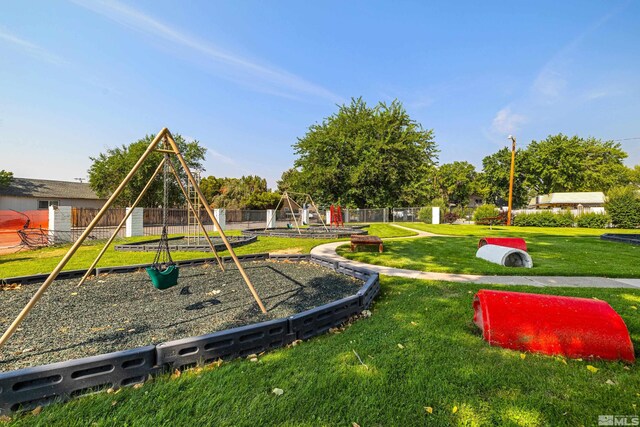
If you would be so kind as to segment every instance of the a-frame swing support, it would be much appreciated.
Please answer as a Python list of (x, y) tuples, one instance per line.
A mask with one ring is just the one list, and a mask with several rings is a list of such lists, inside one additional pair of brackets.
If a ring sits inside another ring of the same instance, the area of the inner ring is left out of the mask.
[[(291, 198), (288, 194), (295, 194), (304, 196), (304, 200), (303, 204), (310, 202), (310, 204), (315, 210), (318, 216), (325, 231), (328, 231), (328, 229), (325, 222), (320, 214), (320, 212), (312, 198), (310, 194), (284, 191), (272, 215), (275, 215), (282, 204), (284, 208), (285, 207), (282, 201), (286, 201), (292, 214), (295, 225), (297, 230), (299, 234), (301, 234), (300, 227), (297, 220), (295, 216), (295, 212), (291, 203)], [(295, 204), (300, 207), (297, 201), (293, 200)], [(267, 224), (269, 224), (271, 218), (268, 217)], [(265, 227), (265, 231), (269, 228), (267, 227), (269, 226)]]
[[(108, 209), (122, 192), (131, 179), (152, 152), (161, 152), (175, 155), (186, 174), (188, 179), (193, 186), (208, 215), (218, 230), (225, 245), (244, 280), (262, 312), (266, 313), (265, 307), (231, 246), (194, 178), (175, 141), (167, 128), (163, 128), (156, 136), (134, 166), (80, 236), (59, 262), (51, 273), (0, 338), (0, 348), (5, 344), (56, 278), (88, 236), (103, 217)], [(166, 139), (165, 143), (169, 147), (161, 148), (156, 147), (162, 140)]]

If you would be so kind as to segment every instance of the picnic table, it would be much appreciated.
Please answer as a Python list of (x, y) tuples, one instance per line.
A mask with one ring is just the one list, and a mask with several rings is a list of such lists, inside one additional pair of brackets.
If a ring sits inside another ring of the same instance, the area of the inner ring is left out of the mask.
[(367, 245), (378, 246), (379, 252), (382, 253), (383, 251), (383, 242), (381, 238), (377, 236), (369, 235), (351, 235), (350, 239), (351, 249), (352, 253), (356, 250), (358, 246)]

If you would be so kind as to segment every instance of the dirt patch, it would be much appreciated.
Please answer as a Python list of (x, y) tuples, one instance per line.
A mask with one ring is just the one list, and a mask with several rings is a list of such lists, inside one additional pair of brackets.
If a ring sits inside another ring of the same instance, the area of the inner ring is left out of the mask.
[(304, 252), (304, 248), (300, 247), (296, 247), (294, 248), (290, 248), (278, 250), (270, 251), (270, 254), (303, 254)]

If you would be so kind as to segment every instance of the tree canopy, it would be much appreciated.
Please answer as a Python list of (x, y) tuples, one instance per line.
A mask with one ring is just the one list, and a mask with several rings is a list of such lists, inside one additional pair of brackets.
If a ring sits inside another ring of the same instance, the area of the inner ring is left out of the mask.
[[(484, 198), (485, 202), (495, 204), (498, 206), (504, 206), (508, 203), (511, 157), (511, 150), (505, 147), (493, 154), (485, 157), (482, 162), (483, 164), (483, 171), (479, 179), (479, 187)], [(529, 191), (525, 183), (527, 175), (527, 161), (528, 153), (524, 150), (520, 148), (516, 150), (513, 195), (513, 206), (517, 207), (522, 206), (527, 204)]]
[(476, 192), (476, 183), (477, 173), (474, 166), (470, 163), (465, 161), (455, 161), (452, 163), (444, 164), (439, 167), (437, 171), (437, 177), (436, 181), (441, 195), (448, 203), (452, 203), (463, 207), (468, 205), (470, 196)]
[[(143, 138), (130, 144), (114, 148), (108, 148), (105, 153), (101, 153), (96, 157), (90, 157), (93, 162), (89, 170), (89, 183), (98, 196), (107, 198), (111, 195), (133, 167), (155, 137), (155, 135), (148, 135)], [(163, 154), (156, 152), (150, 154), (116, 201), (119, 206), (131, 206), (150, 178), (160, 162)], [(187, 142), (180, 134), (174, 134), (174, 139), (191, 171), (202, 170), (202, 162), (205, 158), (206, 148), (201, 146), (197, 140)], [(140, 207), (157, 207), (162, 205), (163, 191), (162, 173), (160, 173), (140, 203)], [(186, 203), (172, 173), (169, 173), (169, 207), (182, 206)], [(184, 183), (186, 181), (186, 175), (177, 161), (172, 159)]]
[(281, 195), (270, 191), (267, 187), (266, 179), (256, 176), (251, 175), (240, 178), (217, 178), (212, 175), (201, 180), (200, 186), (208, 202), (215, 208), (238, 209), (255, 209), (260, 210), (274, 208), (280, 199)]
[[(603, 141), (593, 138), (584, 139), (577, 136), (570, 137), (561, 134), (552, 135), (541, 141), (533, 141), (525, 148), (519, 148), (516, 153), (516, 161), (514, 185), (514, 206), (519, 207), (527, 204), (529, 198), (536, 195), (557, 192), (607, 191), (613, 187), (629, 183), (634, 173), (622, 163), (627, 156), (619, 144), (612, 141)], [(511, 151), (505, 147), (483, 159), (483, 169), (481, 184), (487, 201), (501, 205), (505, 205), (508, 197), (510, 162)]]
[[(398, 100), (388, 104), (381, 102), (373, 108), (367, 106), (362, 98), (352, 99), (351, 104), (340, 106), (338, 112), (325, 119), (322, 123), (311, 125), (306, 134), (293, 145), (297, 157), (294, 165), (299, 171), (295, 181), (304, 184), (299, 190), (309, 193), (321, 204), (336, 203), (351, 207), (386, 206), (403, 206), (415, 201), (418, 195), (429, 191), (423, 187), (431, 181), (427, 177), (433, 170), (437, 156), (437, 149), (432, 130), (426, 130), (411, 118)], [(292, 183), (289, 178), (284, 183)]]
[(9, 184), (13, 178), (13, 173), (8, 171), (2, 170), (0, 170), (0, 187), (3, 187)]
[(619, 185), (628, 180), (628, 169), (624, 166), (623, 161), (627, 156), (619, 144), (612, 141), (603, 141), (592, 138), (583, 139), (577, 136), (569, 137), (559, 133), (540, 142), (532, 141), (527, 148), (528, 155), (527, 170), (527, 184), (532, 191), (541, 194), (556, 192), (597, 191), (605, 192), (614, 186)]

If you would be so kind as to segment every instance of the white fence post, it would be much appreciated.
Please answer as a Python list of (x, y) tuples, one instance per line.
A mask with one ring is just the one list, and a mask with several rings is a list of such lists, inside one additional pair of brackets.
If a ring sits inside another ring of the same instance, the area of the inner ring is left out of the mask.
[[(136, 207), (131, 214), (127, 219), (125, 227), (126, 227), (125, 236), (128, 237), (144, 236), (143, 213), (144, 209)], [(131, 210), (131, 207), (127, 207), (126, 211), (127, 215)]]
[(49, 206), (49, 239), (52, 244), (58, 244), (72, 241), (71, 233), (72, 219), (72, 206)]
[[(225, 209), (213, 209), (214, 217), (215, 217), (219, 224), (221, 229), (224, 230), (226, 229), (226, 213)], [(217, 227), (214, 224), (214, 231), (218, 231)]]
[(266, 228), (276, 228), (276, 210), (272, 209), (268, 209), (266, 215), (267, 220), (266, 224)]
[(437, 207), (432, 207), (432, 224), (440, 224), (440, 208), (436, 206)]

